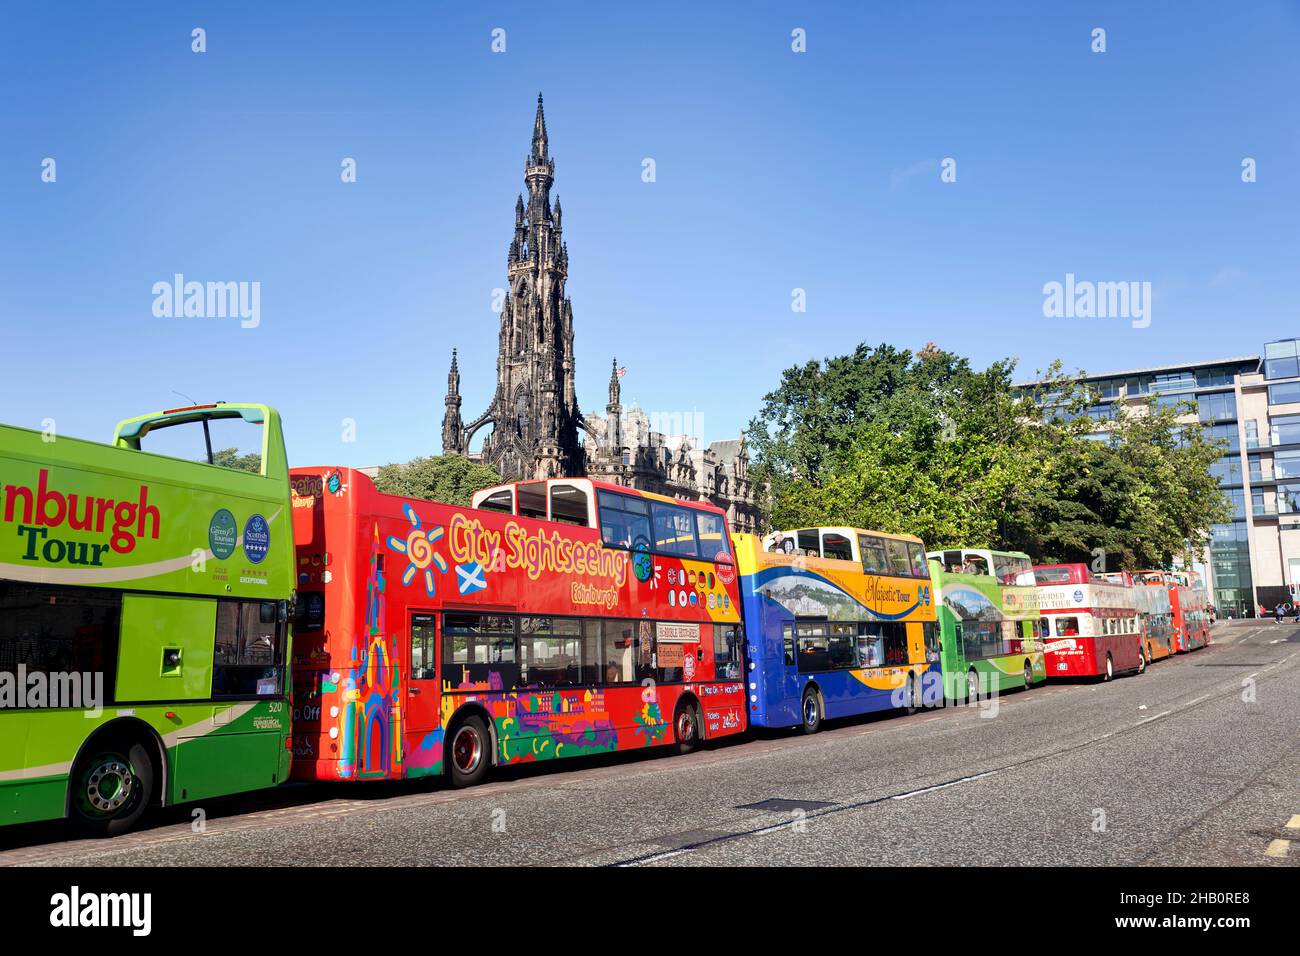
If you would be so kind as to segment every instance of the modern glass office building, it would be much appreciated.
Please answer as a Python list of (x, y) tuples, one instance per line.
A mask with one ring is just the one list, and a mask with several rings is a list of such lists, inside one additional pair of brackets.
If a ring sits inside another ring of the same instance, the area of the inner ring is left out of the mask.
[(1300, 338), (1267, 343), (1264, 354), (1090, 375), (1082, 379), (1097, 389), (1100, 401), (1086, 412), (1098, 421), (1097, 438), (1105, 438), (1105, 423), (1131, 406), (1141, 406), (1153, 398), (1160, 404), (1192, 403), (1196, 410), (1184, 420), (1199, 422), (1211, 436), (1225, 440), (1228, 446), (1213, 470), (1231, 503), (1231, 520), (1212, 527), (1210, 547), (1195, 569), (1203, 573), (1221, 617), (1257, 614), (1261, 605), (1270, 612), (1279, 603), (1300, 603), (1291, 597), (1290, 585), (1300, 586)]

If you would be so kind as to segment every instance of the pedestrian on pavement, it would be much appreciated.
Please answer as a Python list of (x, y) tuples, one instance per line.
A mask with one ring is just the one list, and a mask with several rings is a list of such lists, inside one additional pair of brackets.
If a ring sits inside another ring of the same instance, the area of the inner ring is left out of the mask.
[(1283, 619), (1285, 611), (1284, 605), (1279, 602), (1274, 608), (1275, 623), (1281, 623)]

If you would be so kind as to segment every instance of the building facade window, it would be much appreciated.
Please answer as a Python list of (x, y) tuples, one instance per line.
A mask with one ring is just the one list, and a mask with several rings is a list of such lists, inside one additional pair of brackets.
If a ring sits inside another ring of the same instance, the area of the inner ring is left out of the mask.
[(1300, 375), (1300, 359), (1298, 359), (1297, 340), (1292, 339), (1275, 342), (1267, 343), (1265, 349), (1265, 379), (1291, 378)]
[(1209, 472), (1223, 485), (1242, 485), (1241, 458), (1239, 454), (1228, 454), (1210, 467)]
[(1237, 416), (1235, 394), (1231, 392), (1225, 392), (1201, 396), (1198, 401), (1199, 420), (1203, 422), (1218, 422), (1234, 420)]
[(1300, 381), (1296, 381), (1268, 386), (1268, 399), (1270, 405), (1276, 405), (1300, 402)]
[(1295, 444), (1300, 444), (1300, 415), (1287, 415), (1270, 418), (1270, 441), (1272, 445)]

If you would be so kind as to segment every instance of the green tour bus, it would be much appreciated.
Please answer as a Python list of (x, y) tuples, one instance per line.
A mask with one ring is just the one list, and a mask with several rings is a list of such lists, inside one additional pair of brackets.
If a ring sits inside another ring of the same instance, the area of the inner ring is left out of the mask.
[(940, 634), (940, 657), (945, 697), (950, 701), (973, 700), (1016, 688), (1026, 688), (1047, 679), (1037, 591), (1030, 557), (1024, 553), (972, 548), (955, 548), (928, 552)]
[(218, 403), (159, 412), (119, 423), (112, 446), (0, 424), (0, 823), (12, 824), (69, 817), (90, 832), (111, 836), (135, 825), (150, 806), (192, 802), (278, 784), (287, 778), (291, 757), (286, 663), (294, 577), (290, 483), (279, 415), (264, 405)]

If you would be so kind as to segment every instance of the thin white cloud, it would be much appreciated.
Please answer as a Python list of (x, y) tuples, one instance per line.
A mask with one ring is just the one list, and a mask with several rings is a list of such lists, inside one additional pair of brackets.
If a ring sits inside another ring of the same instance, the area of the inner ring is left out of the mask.
[(1233, 266), (1228, 266), (1218, 270), (1209, 280), (1209, 287), (1217, 289), (1227, 287), (1248, 278), (1248, 273), (1243, 269)]
[(890, 173), (890, 191), (897, 191), (905, 187), (912, 179), (929, 171), (937, 171), (940, 165), (939, 158), (930, 158), (918, 161), (906, 167), (896, 168)]

